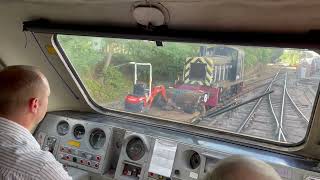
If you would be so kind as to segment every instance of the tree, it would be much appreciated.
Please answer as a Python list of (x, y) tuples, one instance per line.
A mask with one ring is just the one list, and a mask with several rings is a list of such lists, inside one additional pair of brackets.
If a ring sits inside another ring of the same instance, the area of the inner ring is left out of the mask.
[(280, 55), (281, 62), (289, 64), (291, 66), (296, 66), (299, 62), (301, 58), (301, 54), (302, 55), (298, 50), (291, 50), (287, 49), (289, 50), (285, 50), (281, 56)]
[[(132, 79), (133, 75), (130, 70), (129, 62), (148, 62), (152, 64), (153, 68), (153, 76), (154, 82), (165, 81), (170, 81), (172, 82), (177, 79), (177, 76), (182, 75), (185, 60), (188, 57), (199, 56), (198, 47), (193, 44), (169, 43), (164, 43), (164, 46), (156, 46), (155, 41), (148, 41), (106, 38), (101, 38), (77, 36), (71, 36), (59, 35), (58, 39), (68, 58), (72, 63), (81, 78), (85, 84), (88, 90), (97, 102), (108, 102), (122, 97), (132, 89)], [(148, 77), (149, 72), (146, 70), (141, 70), (142, 77)], [(126, 64), (123, 66), (120, 64)]]
[(250, 67), (254, 66), (257, 64), (265, 64), (275, 62), (281, 55), (283, 51), (283, 49), (279, 48), (274, 48), (256, 47), (244, 47), (243, 49), (245, 53), (245, 67), (249, 68)]
[[(152, 72), (154, 83), (168, 83), (173, 82), (182, 76), (185, 60), (189, 57), (195, 57), (199, 56), (199, 44), (167, 42), (163, 42), (163, 46), (157, 46), (154, 41), (105, 38), (79, 36), (59, 35), (58, 39), (68, 58), (76, 70), (91, 95), (98, 102), (104, 103), (122, 98), (129, 92), (132, 91), (133, 81), (133, 76), (132, 65), (128, 62), (134, 62), (151, 63), (153, 68)], [(271, 62), (278, 58), (282, 52), (274, 48), (266, 48), (244, 47), (242, 48), (245, 52), (245, 67), (252, 67), (258, 64), (266, 64)], [(147, 69), (139, 70), (140, 80), (147, 80), (149, 73)]]

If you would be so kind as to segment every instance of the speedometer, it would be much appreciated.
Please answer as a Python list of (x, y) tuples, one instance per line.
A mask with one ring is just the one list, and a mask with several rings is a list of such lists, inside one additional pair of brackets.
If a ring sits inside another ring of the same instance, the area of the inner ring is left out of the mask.
[(129, 158), (132, 160), (136, 161), (141, 159), (144, 155), (146, 150), (145, 151), (145, 146), (143, 141), (139, 138), (138, 137), (131, 139), (128, 143), (126, 148), (126, 152)]
[(92, 148), (95, 149), (99, 149), (103, 147), (105, 143), (106, 139), (106, 136), (103, 130), (99, 129), (95, 129), (95, 131), (94, 129), (90, 135), (90, 137), (89, 142)]
[(74, 127), (74, 132), (73, 133), (75, 138), (78, 139), (82, 139), (85, 133), (85, 129), (83, 125), (79, 125), (79, 124)]
[(57, 126), (57, 133), (62, 136), (66, 135), (69, 131), (69, 126), (68, 122), (64, 121), (60, 121)]

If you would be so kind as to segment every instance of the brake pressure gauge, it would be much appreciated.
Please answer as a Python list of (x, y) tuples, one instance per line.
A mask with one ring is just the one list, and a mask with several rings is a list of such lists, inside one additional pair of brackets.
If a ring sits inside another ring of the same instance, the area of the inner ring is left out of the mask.
[(66, 135), (67, 133), (68, 135), (69, 130), (69, 126), (68, 122), (64, 121), (60, 121), (57, 126), (57, 133), (62, 136)]
[(85, 129), (83, 125), (81, 125), (79, 124), (75, 126), (74, 131), (73, 133), (75, 138), (78, 139), (82, 139), (85, 134)]
[(99, 149), (103, 147), (105, 143), (106, 139), (106, 136), (104, 131), (100, 129), (95, 129), (95, 131), (94, 129), (90, 135), (90, 137), (89, 142), (92, 148), (95, 149)]

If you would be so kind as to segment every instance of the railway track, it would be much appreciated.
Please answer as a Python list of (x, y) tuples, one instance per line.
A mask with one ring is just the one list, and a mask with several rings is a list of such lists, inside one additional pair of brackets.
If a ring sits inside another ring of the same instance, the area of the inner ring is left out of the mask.
[[(303, 109), (294, 100), (288, 90), (294, 88), (294, 83), (288, 83), (288, 72), (282, 72), (280, 69), (269, 82), (263, 91), (260, 90), (256, 92), (251, 93), (250, 97), (272, 91), (273, 92), (256, 100), (248, 103), (242, 106), (212, 118), (208, 118), (198, 124), (234, 132), (251, 136), (259, 137), (279, 142), (289, 143), (298, 142), (304, 138), (309, 121), (309, 117), (306, 116)], [(248, 99), (249, 97), (244, 97), (244, 99)], [(310, 106), (306, 107), (310, 109)]]
[[(266, 99), (266, 97), (262, 97), (257, 101), (255, 103), (242, 123), (241, 123), (236, 132), (253, 136), (263, 137), (269, 139), (276, 139), (278, 133), (280, 138), (283, 137), (282, 129), (281, 126), (280, 121), (277, 115), (278, 114), (279, 105), (279, 102), (272, 102), (271, 94), (270, 93)], [(280, 71), (278, 71), (274, 77), (270, 82), (268, 86), (264, 92), (273, 90), (272, 96), (279, 96), (281, 90), (279, 91), (277, 84)], [(279, 101), (278, 100), (281, 98), (277, 97), (272, 99)], [(278, 107), (273, 106), (276, 104)]]

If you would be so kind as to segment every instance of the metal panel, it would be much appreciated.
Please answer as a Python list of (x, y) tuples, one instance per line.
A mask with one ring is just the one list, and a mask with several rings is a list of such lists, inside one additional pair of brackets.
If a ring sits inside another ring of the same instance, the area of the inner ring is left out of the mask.
[[(104, 130), (109, 138), (109, 143), (99, 150), (92, 149), (88, 143), (88, 135), (83, 137), (83, 139), (77, 141), (82, 142), (79, 151), (86, 151), (94, 153), (104, 153), (108, 155), (102, 157), (101, 162), (102, 168), (95, 171), (90, 168), (80, 166), (68, 161), (61, 161), (62, 163), (71, 165), (71, 166), (82, 169), (88, 172), (90, 177), (95, 180), (106, 179), (135, 179), (140, 180), (149, 179), (155, 180), (148, 177), (148, 171), (156, 139), (170, 139), (170, 141), (174, 141), (178, 144), (170, 179), (183, 180), (192, 180), (203, 179), (216, 165), (220, 160), (231, 155), (239, 155), (250, 156), (265, 161), (274, 167), (284, 180), (300, 180), (304, 179), (309, 180), (315, 179), (320, 177), (320, 169), (318, 166), (318, 161), (263, 150), (250, 147), (237, 145), (211, 139), (199, 137), (189, 134), (177, 132), (159, 128), (136, 124), (129, 122), (124, 118), (118, 118), (91, 113), (80, 113), (68, 111), (49, 113), (41, 124), (38, 130), (36, 131), (35, 136), (40, 144), (45, 147), (47, 143), (47, 137), (57, 138), (53, 150), (53, 154), (57, 157), (61, 145), (67, 144), (69, 139), (74, 139), (72, 132), (64, 136), (57, 135), (56, 125), (63, 120), (69, 123), (71, 128), (76, 124), (83, 124), (86, 129), (90, 132), (90, 130), (98, 127)], [(141, 138), (146, 150), (139, 160), (132, 160), (127, 154), (126, 149), (129, 141), (135, 137)], [(126, 164), (141, 168), (139, 177), (129, 177), (123, 176), (124, 170)], [(105, 169), (109, 170), (113, 160), (117, 165), (113, 170), (117, 172), (104, 172)], [(196, 151), (197, 155), (190, 160)]]

